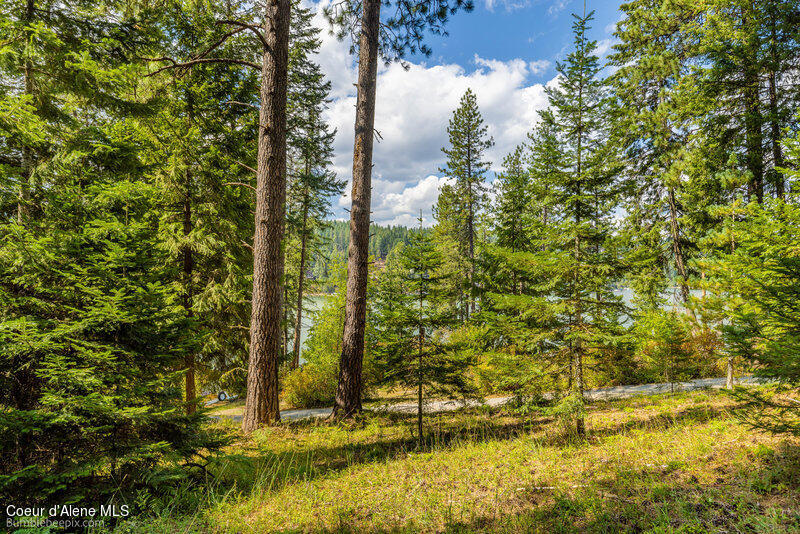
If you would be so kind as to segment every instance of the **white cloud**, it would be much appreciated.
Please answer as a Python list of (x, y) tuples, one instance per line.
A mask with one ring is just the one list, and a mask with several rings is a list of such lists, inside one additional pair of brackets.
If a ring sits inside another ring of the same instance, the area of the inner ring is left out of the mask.
[(530, 62), (528, 66), (532, 74), (536, 75), (544, 73), (548, 69), (552, 66), (552, 62), (548, 60), (540, 59), (542, 60), (538, 60)]
[[(470, 71), (457, 64), (428, 65), (424, 63), (408, 63), (407, 70), (397, 63), (379, 67), (375, 127), (382, 139), (375, 143), (373, 155), (373, 189), (372, 193), (373, 221), (384, 224), (415, 224), (421, 207), (424, 211), (427, 221), (442, 179), (436, 176), (445, 159), (440, 149), (448, 143), (446, 129), (453, 111), (467, 88), (471, 88), (475, 93), (489, 133), (495, 140), (495, 146), (487, 150), (486, 157), (492, 164), (493, 171), (500, 168), (503, 157), (526, 139), (526, 135), (538, 119), (537, 111), (547, 106), (543, 84), (527, 84), (527, 77), (545, 72), (550, 64), (546, 61), (527, 62), (521, 59), (504, 61), (475, 57)], [(351, 175), (354, 128), (356, 67), (348, 49), (349, 45), (324, 32), (318, 61), (332, 83), (332, 101), (326, 117), (336, 130), (334, 168), (340, 177), (349, 179)], [(337, 202), (340, 209), (349, 208), (349, 184), (348, 193)], [(327, 23), (319, 16), (315, 22), (319, 28), (327, 28)]]
[(565, 9), (570, 2), (570, 0), (555, 0), (549, 7), (547, 11), (548, 15), (553, 15)]
[(609, 37), (598, 41), (597, 46), (595, 53), (598, 57), (604, 57), (611, 51), (613, 46), (619, 43), (617, 39), (613, 37)]
[(513, 11), (525, 8), (530, 6), (530, 0), (485, 0), (485, 6), (488, 11), (493, 12), (498, 5), (502, 5), (506, 11)]

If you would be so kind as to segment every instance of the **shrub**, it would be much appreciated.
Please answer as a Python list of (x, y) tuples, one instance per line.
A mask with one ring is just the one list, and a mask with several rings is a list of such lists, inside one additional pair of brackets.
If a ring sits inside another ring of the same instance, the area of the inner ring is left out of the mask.
[(290, 372), (284, 380), (283, 396), (286, 403), (293, 408), (308, 408), (330, 406), (334, 397), (337, 383), (336, 367), (323, 366), (316, 364), (307, 364)]

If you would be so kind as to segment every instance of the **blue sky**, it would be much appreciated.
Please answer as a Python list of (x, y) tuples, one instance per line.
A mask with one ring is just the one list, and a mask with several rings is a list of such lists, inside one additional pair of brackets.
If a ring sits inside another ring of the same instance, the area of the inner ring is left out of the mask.
[[(583, 0), (538, 0), (526, 1), (477, 0), (474, 11), (468, 14), (460, 12), (450, 18), (447, 25), (449, 36), (430, 36), (427, 42), (434, 49), (431, 58), (416, 58), (430, 63), (453, 62), (465, 65), (469, 63), (474, 55), (504, 61), (519, 58), (550, 61), (554, 64), (564, 53), (572, 43), (571, 25), (573, 21), (572, 13), (583, 13)], [(618, 1), (598, 0), (587, 0), (587, 11), (595, 10), (595, 19), (592, 23), (591, 36), (599, 41), (609, 37), (606, 28), (616, 23), (620, 16)], [(538, 81), (548, 81), (555, 74), (552, 67), (540, 75)]]
[[(379, 66), (375, 127), (383, 139), (374, 147), (373, 188), (373, 220), (380, 224), (414, 224), (421, 211), (427, 224), (432, 223), (431, 211), (440, 187), (449, 179), (438, 171), (445, 161), (440, 149), (447, 144), (446, 124), (467, 87), (475, 91), (486, 125), (496, 144), (486, 153), (493, 173), (501, 170), (503, 157), (524, 141), (538, 119), (538, 112), (547, 106), (544, 86), (556, 83), (555, 63), (569, 53), (572, 45), (572, 12), (583, 10), (583, 0), (478, 0), (472, 13), (456, 13), (448, 23), (449, 36), (430, 36), (427, 42), (432, 49), (431, 57), (410, 56), (406, 70), (397, 64)], [(334, 169), (340, 178), (351, 178), (356, 69), (348, 44), (323, 31), (318, 61), (332, 83), (332, 101), (326, 117), (336, 130)], [(620, 15), (617, 1), (588, 0), (587, 11), (596, 10), (590, 36), (598, 41), (600, 56), (606, 54), (613, 43), (612, 33)], [(335, 201), (334, 218), (346, 218), (350, 203), (348, 186), (347, 193)], [(325, 31), (327, 24), (319, 15), (314, 22)]]

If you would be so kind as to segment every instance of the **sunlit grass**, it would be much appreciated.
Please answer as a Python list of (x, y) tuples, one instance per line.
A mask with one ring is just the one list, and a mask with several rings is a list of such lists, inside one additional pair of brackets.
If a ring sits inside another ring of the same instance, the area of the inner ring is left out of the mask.
[(417, 449), (412, 415), (368, 415), (363, 422), (349, 426), (310, 421), (292, 423), (244, 438), (231, 450), (232, 457), (216, 468), (217, 477), (203, 496), (195, 513), (184, 515), (170, 507), (149, 520), (121, 527), (144, 532), (395, 531), (617, 532), (621, 531), (686, 532), (724, 531), (761, 532), (800, 531), (800, 450), (796, 441), (755, 432), (736, 422), (730, 399), (720, 392), (696, 392), (592, 404), (588, 417), (589, 436), (584, 442), (571, 439), (561, 423), (540, 415), (523, 418), (510, 413), (477, 409), (429, 416), (426, 448)]

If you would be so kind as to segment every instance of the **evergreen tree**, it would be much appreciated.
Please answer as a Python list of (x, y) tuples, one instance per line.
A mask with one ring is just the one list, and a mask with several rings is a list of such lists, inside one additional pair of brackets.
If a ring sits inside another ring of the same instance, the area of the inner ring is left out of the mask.
[[(11, 149), (4, 167), (20, 187), (2, 189), (2, 206), (17, 205), (16, 211), (4, 209), (0, 237), (0, 378), (3, 396), (0, 491), (8, 502), (95, 504), (116, 495), (151, 492), (184, 479), (221, 442), (202, 427), (202, 414), (185, 415), (181, 396), (185, 315), (162, 268), (170, 260), (160, 247), (158, 206), (159, 190), (150, 177), (142, 154), (149, 146), (135, 119), (147, 110), (145, 101), (133, 99), (143, 71), (131, 59), (150, 43), (149, 20), (136, 19), (116, 4), (75, 3), (37, 7), (36, 3), (4, 5), (1, 25), (19, 33), (3, 47), (2, 77), (21, 82), (2, 92), (2, 144)], [(7, 110), (23, 122), (10, 122)]]
[(300, 340), (306, 280), (309, 262), (322, 253), (318, 232), (325, 224), (326, 217), (330, 215), (331, 198), (341, 194), (345, 185), (328, 169), (331, 163), (335, 131), (330, 131), (322, 116), (327, 106), (330, 87), (319, 66), (310, 59), (319, 49), (318, 30), (311, 25), (312, 11), (298, 6), (294, 8), (290, 50), (288, 112), (288, 161), (289, 177), (287, 205), (287, 242), (289, 246), (289, 256), (286, 273), (285, 309), (289, 318), (286, 329), (293, 329), (291, 368), (299, 366)]
[(615, 181), (618, 165), (614, 143), (608, 142), (608, 104), (607, 89), (598, 76), (601, 67), (595, 53), (596, 43), (587, 37), (588, 24), (594, 16), (590, 13), (581, 17), (574, 15), (575, 48), (563, 63), (558, 63), (559, 85), (547, 88), (555, 128), (561, 143), (560, 158), (563, 169), (562, 178), (553, 191), (554, 202), (564, 211), (558, 224), (559, 240), (551, 250), (554, 259), (560, 258), (562, 269), (552, 297), (562, 308), (563, 332), (556, 330), (570, 357), (572, 395), (570, 402), (575, 407), (577, 435), (584, 435), (583, 409), (584, 366), (590, 353), (597, 357), (614, 348), (615, 338), (619, 333), (618, 312), (621, 304), (613, 294), (613, 283), (619, 265), (611, 236), (613, 227), (612, 214), (618, 202), (619, 192)]
[[(188, 410), (194, 410), (197, 379), (206, 384), (218, 383), (220, 377), (231, 376), (230, 370), (241, 370), (246, 364), (246, 325), (249, 319), (246, 301), (252, 268), (252, 255), (246, 244), (254, 230), (249, 210), (252, 203), (252, 174), (238, 162), (255, 160), (255, 148), (248, 141), (256, 135), (257, 128), (251, 106), (255, 106), (258, 83), (257, 75), (242, 65), (213, 63), (196, 66), (181, 77), (172, 69), (150, 79), (151, 89), (160, 95), (159, 113), (141, 122), (140, 127), (154, 147), (143, 154), (160, 189), (160, 245), (173, 259), (164, 273), (164, 280), (171, 280), (186, 317), (184, 329), (185, 395)], [(225, 12), (216, 13), (184, 4), (169, 4), (158, 21), (161, 34), (158, 53), (182, 58), (197, 49), (218, 18), (226, 16)], [(250, 41), (229, 38), (219, 50), (219, 54), (231, 56), (256, 52)], [(218, 386), (242, 390), (243, 382), (241, 371), (234, 376), (239, 380), (226, 380)]]
[(755, 376), (776, 385), (770, 390), (762, 391), (745, 389), (737, 390), (735, 394), (749, 406), (747, 420), (755, 426), (773, 431), (800, 434), (800, 411), (796, 400), (786, 394), (795, 395), (800, 388), (798, 320), (798, 293), (800, 289), (800, 260), (796, 245), (800, 236), (800, 209), (794, 194), (789, 194), (786, 202), (779, 199), (768, 201), (762, 207), (753, 203), (747, 206), (746, 216), (735, 225), (737, 249), (717, 264), (720, 270), (733, 272), (737, 279), (734, 286), (740, 298), (733, 304), (730, 323), (723, 327), (726, 343), (731, 353), (753, 366)]
[[(379, 0), (348, 0), (326, 7), (325, 14), (339, 29), (339, 37), (358, 35), (358, 73), (350, 219), (350, 238), (348, 252), (348, 297), (343, 335), (340, 376), (334, 408), (334, 416), (350, 418), (361, 413), (362, 373), (366, 321), (368, 269), (368, 258), (371, 198), (371, 183), (378, 58), (381, 54), (387, 60), (399, 60), (408, 52), (430, 55), (431, 49), (423, 43), (424, 31), (441, 34), (449, 16), (461, 9), (472, 11), (472, 0), (400, 0), (383, 2)], [(397, 11), (382, 20), (381, 7), (393, 8)], [(351, 47), (351, 52), (356, 50), (355, 38)]]
[[(632, 255), (629, 259), (633, 272), (638, 271), (637, 280), (655, 282), (650, 287), (638, 286), (638, 296), (655, 306), (666, 283), (667, 268), (677, 274), (677, 282), (684, 305), (689, 304), (689, 257), (692, 247), (685, 228), (684, 211), (690, 206), (698, 207), (697, 203), (683, 201), (687, 170), (685, 161), (697, 140), (691, 138), (696, 112), (706, 113), (708, 103), (696, 96), (696, 80), (691, 59), (697, 54), (690, 36), (696, 33), (703, 11), (698, 4), (690, 2), (664, 2), (660, 0), (637, 0), (621, 5), (625, 17), (617, 26), (616, 36), (620, 39), (610, 62), (620, 68), (612, 78), (615, 95), (619, 102), (619, 113), (616, 117), (616, 132), (626, 149), (626, 174), (628, 178), (628, 214), (626, 235)], [(714, 191), (704, 187), (704, 194), (709, 195)]]
[(532, 200), (530, 175), (524, 161), (524, 149), (521, 145), (504, 159), (504, 172), (500, 173), (494, 183), (496, 193), (493, 214), (493, 233), (497, 245), (515, 251), (527, 250), (529, 247), (526, 229), (530, 224), (527, 219), (530, 206)]
[(700, 66), (699, 88), (713, 104), (708, 114), (698, 117), (705, 133), (714, 142), (714, 149), (723, 152), (717, 159), (724, 165), (732, 154), (736, 154), (743, 170), (749, 172), (748, 199), (763, 200), (765, 191), (770, 192), (768, 179), (774, 182), (771, 189), (778, 198), (784, 194), (783, 179), (777, 168), (784, 166), (780, 140), (783, 130), (793, 124), (800, 91), (796, 84), (790, 82), (794, 75), (795, 66), (792, 60), (800, 54), (800, 34), (797, 30), (797, 3), (790, 0), (716, 0), (707, 4), (703, 25), (697, 35), (698, 47), (697, 59)]
[[(466, 291), (467, 295), (463, 316), (467, 319), (475, 310), (475, 257), (478, 219), (481, 215), (486, 199), (485, 174), (489, 168), (489, 162), (483, 160), (483, 152), (493, 145), (493, 139), (487, 136), (487, 128), (479, 111), (475, 94), (469, 88), (461, 98), (459, 106), (454, 112), (447, 129), (450, 146), (442, 149), (447, 158), (445, 166), (439, 171), (453, 179), (451, 208), (453, 220), (450, 224), (454, 230), (450, 237), (457, 243), (457, 252), (467, 259)], [(441, 216), (445, 211), (441, 209), (437, 213)], [(448, 195), (450, 190), (445, 190), (443, 194)]]
[(421, 448), (423, 444), (423, 405), (425, 393), (449, 396), (455, 393), (466, 393), (469, 389), (466, 377), (468, 363), (447, 341), (447, 329), (453, 326), (455, 317), (451, 307), (442, 304), (440, 296), (448, 291), (447, 284), (436, 274), (441, 272), (442, 259), (433, 241), (432, 234), (421, 228), (411, 235), (410, 243), (400, 248), (398, 265), (388, 267), (378, 288), (376, 321), (381, 326), (376, 335), (376, 361), (383, 384), (417, 389), (418, 440)]

